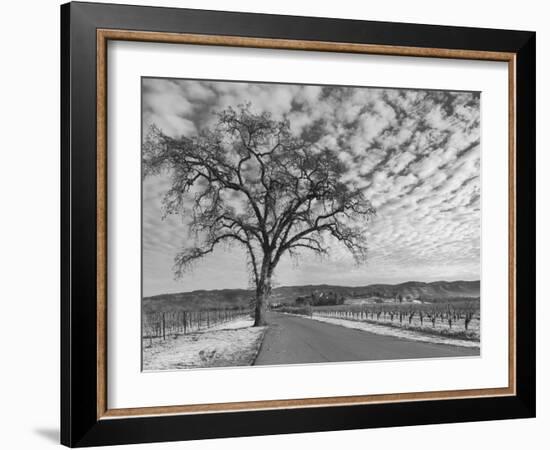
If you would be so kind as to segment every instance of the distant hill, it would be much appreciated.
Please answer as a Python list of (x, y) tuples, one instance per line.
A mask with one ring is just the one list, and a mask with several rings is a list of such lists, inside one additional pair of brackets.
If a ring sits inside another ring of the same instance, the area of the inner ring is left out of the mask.
[(429, 283), (411, 281), (395, 285), (380, 284), (367, 286), (365, 290), (370, 294), (378, 292), (387, 297), (393, 293), (397, 293), (404, 297), (408, 297), (417, 298), (422, 297), (428, 299), (447, 299), (455, 297), (479, 297), (480, 293), (480, 280), (475, 281), (456, 281), (450, 282), (444, 281), (440, 281)]
[(180, 309), (187, 309), (191, 310), (204, 309), (227, 308), (248, 306), (254, 297), (253, 291), (242, 289), (224, 289), (222, 290), (200, 290), (189, 292), (170, 294), (164, 294), (143, 298), (142, 307), (144, 313), (160, 311), (168, 311)]
[[(296, 298), (310, 295), (314, 293), (332, 292), (350, 299), (370, 297), (393, 298), (400, 296), (404, 298), (416, 299), (420, 298), (432, 302), (449, 301), (480, 296), (480, 281), (440, 281), (429, 283), (411, 281), (395, 285), (385, 284), (376, 284), (360, 287), (353, 287), (326, 285), (284, 286), (273, 288), (270, 303), (293, 304)], [(163, 294), (144, 298), (142, 304), (143, 311), (147, 313), (151, 312), (184, 309), (194, 310), (199, 309), (226, 308), (248, 306), (254, 297), (254, 291), (242, 289), (224, 289), (222, 290), (202, 290), (171, 294)]]

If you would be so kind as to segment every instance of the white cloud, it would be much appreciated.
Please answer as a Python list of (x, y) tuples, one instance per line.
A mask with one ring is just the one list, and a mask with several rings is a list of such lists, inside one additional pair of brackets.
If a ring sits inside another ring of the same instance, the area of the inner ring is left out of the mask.
[[(293, 134), (300, 135), (316, 124), (323, 126), (316, 146), (329, 148), (350, 170), (343, 180), (363, 188), (378, 212), (368, 231), (370, 254), (366, 266), (356, 266), (347, 252), (336, 245), (330, 257), (323, 260), (308, 257), (295, 264), (289, 259), (283, 259), (276, 273), (279, 284), (327, 283), (361, 285), (377, 282), (398, 282), (413, 279), (425, 281), (479, 277), (480, 223), (480, 193), (479, 100), (477, 94), (393, 89), (344, 88), (292, 85), (145, 79), (143, 94), (143, 126), (155, 123), (172, 136), (192, 135), (215, 122), (214, 111), (249, 102), (255, 111), (269, 111), (275, 118), (289, 118)], [(187, 236), (185, 220), (172, 216), (161, 221), (161, 199), (170, 182), (167, 178), (157, 177), (145, 181), (143, 191), (144, 294), (205, 288), (245, 287), (249, 280), (244, 251), (219, 249), (199, 263), (194, 271), (179, 282), (173, 281), (171, 267), (175, 253), (191, 242)]]

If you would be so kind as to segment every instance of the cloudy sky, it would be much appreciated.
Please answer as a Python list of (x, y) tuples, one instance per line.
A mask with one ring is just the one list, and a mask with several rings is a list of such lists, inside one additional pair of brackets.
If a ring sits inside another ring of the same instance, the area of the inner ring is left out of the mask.
[[(145, 133), (152, 123), (173, 137), (190, 136), (214, 123), (216, 110), (249, 102), (254, 112), (268, 111), (276, 118), (288, 117), (293, 134), (315, 136), (319, 145), (331, 149), (350, 169), (350, 179), (361, 187), (378, 212), (368, 230), (368, 262), (358, 267), (344, 249), (334, 248), (329, 258), (320, 259), (311, 255), (294, 260), (282, 259), (275, 273), (275, 285), (319, 284), (360, 285), (409, 281), (476, 280), (480, 278), (480, 93), (381, 88), (333, 87), (145, 78), (142, 83), (143, 127)], [(173, 258), (189, 241), (185, 220), (171, 215), (162, 221), (162, 197), (170, 185), (169, 175), (146, 178), (143, 185), (143, 287), (145, 296), (199, 289), (246, 288), (249, 284), (245, 252), (239, 248), (220, 248), (196, 264), (193, 270), (177, 281), (173, 278)]]

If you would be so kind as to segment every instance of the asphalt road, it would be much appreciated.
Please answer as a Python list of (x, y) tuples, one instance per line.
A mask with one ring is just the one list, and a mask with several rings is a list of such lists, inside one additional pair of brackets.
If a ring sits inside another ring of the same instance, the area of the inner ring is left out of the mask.
[(440, 357), (475, 356), (479, 355), (479, 349), (475, 349), (438, 344), (420, 342), (389, 336), (384, 336), (300, 317), (270, 312), (266, 315), (269, 327), (254, 365), (263, 365), (355, 361), (405, 359)]

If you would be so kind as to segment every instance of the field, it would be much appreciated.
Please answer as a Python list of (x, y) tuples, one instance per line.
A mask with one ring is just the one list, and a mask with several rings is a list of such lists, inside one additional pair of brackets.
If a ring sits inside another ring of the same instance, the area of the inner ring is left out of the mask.
[(188, 368), (243, 366), (252, 364), (258, 353), (266, 327), (252, 327), (253, 322), (250, 318), (241, 316), (213, 325), (209, 328), (195, 331), (190, 331), (186, 334), (180, 333), (174, 333), (163, 337), (143, 339), (143, 371), (166, 370), (174, 370)]
[(165, 340), (167, 336), (178, 335), (184, 335), (195, 332), (209, 329), (213, 327), (239, 319), (250, 317), (250, 310), (246, 308), (225, 308), (223, 309), (189, 310), (183, 310), (143, 313), (142, 322), (142, 337), (149, 340), (151, 344), (154, 338), (161, 338)]
[(431, 303), (411, 303), (349, 304), (330, 306), (311, 306), (307, 305), (298, 307), (285, 306), (277, 309), (278, 311), (314, 317), (338, 319), (349, 321), (364, 322), (387, 326), (431, 335), (442, 336), (456, 339), (476, 341), (480, 341), (480, 319), (479, 300), (463, 300), (450, 303), (435, 302)]
[(176, 310), (144, 313), (142, 320), (142, 342), (143, 370), (173, 370), (185, 368), (220, 367), (250, 365), (256, 357), (265, 330), (262, 326), (253, 329), (250, 308), (224, 308), (222, 309), (188, 310)]
[[(395, 286), (375, 285), (364, 287), (342, 287), (325, 285), (281, 287), (274, 289), (269, 310), (285, 314), (270, 314), (267, 327), (252, 327), (253, 293), (248, 290), (230, 290), (198, 291), (144, 298), (142, 305), (142, 367), (144, 371), (215, 367), (244, 366), (254, 364), (259, 357), (261, 364), (325, 361), (331, 348), (330, 358), (334, 361), (346, 360), (397, 359), (419, 355), (474, 355), (480, 348), (480, 305), (476, 282), (430, 283), (411, 282)], [(309, 320), (297, 320), (288, 314), (296, 314)], [(365, 331), (364, 335), (350, 333), (349, 329)], [(262, 346), (265, 334), (267, 343)]]

